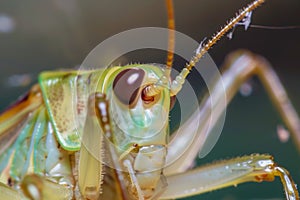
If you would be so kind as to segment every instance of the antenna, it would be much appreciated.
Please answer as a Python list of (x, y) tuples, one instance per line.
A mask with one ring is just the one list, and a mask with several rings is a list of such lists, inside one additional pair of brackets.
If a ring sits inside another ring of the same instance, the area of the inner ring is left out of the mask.
[(171, 0), (166, 0), (166, 4), (168, 20), (168, 27), (169, 31), (168, 40), (168, 50), (166, 66), (167, 66), (166, 74), (165, 74), (167, 78), (170, 76), (170, 70), (172, 66), (174, 57), (174, 53), (175, 41), (175, 34), (174, 29), (175, 31), (175, 25), (174, 12), (173, 1)]
[(171, 96), (173, 96), (177, 94), (181, 89), (184, 82), (187, 76), (191, 70), (196, 64), (211, 47), (227, 33), (233, 28), (250, 13), (264, 2), (266, 0), (255, 0), (250, 4), (246, 7), (239, 11), (240, 12), (235, 15), (237, 16), (233, 18), (219, 31), (206, 43), (205, 44), (200, 46), (196, 53), (189, 62), (186, 66), (171, 84), (171, 88), (170, 90)]
[(174, 10), (173, 1), (171, 0), (165, 0), (166, 4), (168, 23), (168, 51), (166, 65), (165, 73), (164, 74), (156, 84), (150, 85), (143, 89), (143, 99), (147, 101), (153, 99), (153, 95), (154, 96), (160, 93), (164, 86), (168, 85), (170, 79), (171, 69), (173, 64), (175, 43), (175, 25)]
[[(181, 89), (184, 83), (187, 76), (195, 65), (212, 46), (238, 24), (242, 20), (246, 17), (254, 10), (259, 6), (265, 2), (265, 0), (255, 0), (250, 4), (246, 7), (240, 10), (236, 15), (236, 17), (232, 18), (229, 22), (209, 40), (205, 43), (200, 45), (195, 54), (182, 70), (178, 76), (171, 82), (170, 89), (170, 95), (173, 96), (177, 94)], [(160, 93), (163, 88), (163, 86), (167, 85), (170, 71), (171, 69), (172, 62), (167, 62), (167, 68), (166, 71), (170, 70), (164, 74), (157, 83), (147, 86), (143, 91), (144, 99), (152, 99), (152, 97)], [(168, 21), (169, 27), (173, 25), (172, 20), (174, 24), (172, 0), (166, 0), (167, 4), (168, 14)], [(173, 35), (175, 31), (171, 29), (169, 32), (168, 60), (170, 57), (173, 62), (173, 50), (171, 53), (170, 49), (174, 47), (174, 35), (172, 39), (171, 36), (173, 31)], [(173, 28), (174, 29), (174, 25)]]

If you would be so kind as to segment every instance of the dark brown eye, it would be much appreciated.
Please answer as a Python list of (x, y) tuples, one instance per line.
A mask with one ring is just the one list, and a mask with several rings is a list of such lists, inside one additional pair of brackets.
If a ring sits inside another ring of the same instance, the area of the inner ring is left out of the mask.
[(114, 93), (121, 102), (126, 105), (131, 105), (137, 99), (138, 95), (138, 91), (143, 81), (145, 74), (144, 70), (137, 68), (133, 68), (129, 69), (126, 69), (122, 71), (116, 76), (114, 81), (113, 84), (113, 89)]

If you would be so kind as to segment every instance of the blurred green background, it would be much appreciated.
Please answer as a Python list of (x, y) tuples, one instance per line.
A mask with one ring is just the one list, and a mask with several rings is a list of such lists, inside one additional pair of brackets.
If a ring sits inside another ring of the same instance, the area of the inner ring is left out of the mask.
[[(87, 54), (100, 42), (115, 34), (128, 29), (147, 26), (166, 27), (166, 14), (164, 1), (158, 0), (141, 1), (137, 0), (105, 0), (101, 1), (87, 0), (83, 1), (75, 0), (50, 0), (46, 1), (32, 0), (23, 1), (17, 0), (0, 0), (0, 72), (1, 110), (5, 107), (28, 89), (36, 80), (38, 73), (44, 70), (53, 70), (67, 67), (72, 68), (80, 65)], [(300, 183), (300, 155), (291, 141), (284, 143), (280, 142), (277, 135), (276, 128), (282, 122), (257, 79), (252, 79), (251, 83), (253, 91), (249, 97), (244, 97), (238, 94), (228, 108), (225, 126), (220, 138), (214, 149), (205, 158), (196, 161), (199, 165), (217, 160), (253, 153), (269, 153), (275, 156), (277, 162), (289, 169), (296, 182)], [(284, 30), (274, 30), (250, 28), (246, 32), (240, 26), (235, 32), (232, 40), (224, 38), (209, 52), (216, 64), (220, 66), (227, 54), (236, 49), (244, 48), (265, 56), (272, 64), (282, 80), (295, 107), (300, 113), (300, 97), (299, 93), (300, 77), (299, 55), (300, 51), (300, 29)], [(198, 41), (210, 36), (214, 33), (241, 8), (251, 1), (227, 0), (187, 0), (183, 1), (175, 0), (176, 29), (186, 34)], [(253, 13), (252, 24), (272, 26), (287, 26), (300, 25), (300, 0), (273, 0), (267, 2)], [(188, 199), (221, 199), (225, 200), (244, 199), (284, 199), (284, 194), (278, 178), (274, 183), (249, 183), (201, 195), (201, 196)], [(139, 62), (152, 62), (152, 56), (156, 62), (165, 62), (165, 53), (155, 54), (142, 56)]]

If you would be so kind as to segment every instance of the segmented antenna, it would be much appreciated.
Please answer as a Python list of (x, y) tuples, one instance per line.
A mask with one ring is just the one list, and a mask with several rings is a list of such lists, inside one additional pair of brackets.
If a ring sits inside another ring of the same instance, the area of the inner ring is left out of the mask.
[(174, 12), (173, 1), (171, 0), (166, 0), (167, 13), (168, 19), (168, 27), (169, 31), (168, 42), (168, 51), (167, 60), (166, 64), (167, 68), (171, 69), (173, 62), (174, 55), (175, 39), (175, 34), (174, 29), (175, 31), (175, 25)]
[[(205, 44), (201, 44), (200, 48), (197, 49), (196, 53), (189, 62), (186, 66), (180, 73), (172, 82), (170, 86), (170, 95), (173, 96), (177, 94), (181, 89), (184, 83), (187, 76), (191, 70), (196, 64), (211, 47), (216, 44), (218, 40), (226, 34), (233, 28), (250, 13), (259, 6), (265, 2), (265, 0), (255, 0), (250, 4), (246, 7), (240, 10), (238, 14), (233, 18), (218, 32)], [(173, 60), (173, 51), (170, 51), (172, 47), (174, 50), (174, 36), (171, 36), (174, 31), (170, 30), (169, 35), (169, 40), (167, 68), (165, 75), (162, 76), (158, 82), (152, 85), (147, 86), (143, 91), (144, 100), (150, 99), (155, 95), (159, 94), (168, 81), (170, 71)], [(169, 30), (174, 24), (173, 9), (172, 0), (166, 0), (168, 12), (168, 18)], [(169, 63), (169, 57), (171, 61)]]
[(203, 56), (216, 42), (233, 28), (242, 20), (251, 12), (263, 3), (266, 1), (264, 0), (256, 0), (247, 6), (247, 7), (240, 10), (238, 14), (233, 18), (219, 31), (204, 45), (197, 51), (195, 56), (192, 57), (192, 58), (186, 66), (171, 84), (171, 90), (170, 88), (171, 96), (172, 96), (176, 95), (180, 90), (181, 89), (185, 79), (191, 70), (196, 64)]
[(153, 96), (158, 95), (163, 88), (163, 87), (167, 85), (170, 79), (171, 69), (173, 64), (175, 43), (175, 25), (174, 10), (173, 1), (171, 0), (165, 0), (166, 4), (168, 23), (168, 51), (166, 64), (166, 68), (164, 74), (157, 83), (154, 84), (146, 87), (143, 91), (143, 99), (147, 101), (153, 99)]

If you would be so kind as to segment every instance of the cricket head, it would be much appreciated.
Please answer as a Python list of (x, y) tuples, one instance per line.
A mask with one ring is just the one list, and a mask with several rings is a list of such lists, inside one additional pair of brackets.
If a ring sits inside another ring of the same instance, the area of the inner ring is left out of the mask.
[(128, 149), (128, 145), (134, 144), (138, 144), (139, 146), (160, 144), (161, 145), (166, 145), (166, 138), (168, 134), (168, 120), (171, 100), (168, 85), (161, 85), (161, 91), (156, 95), (149, 97), (145, 95), (147, 88), (152, 85), (160, 81), (164, 69), (158, 66), (141, 64), (134, 64), (118, 68), (111, 76), (112, 83), (107, 88), (108, 99), (111, 101), (110, 105), (111, 109), (110, 109), (115, 130), (123, 135), (122, 138), (115, 136), (115, 142), (122, 148)]

